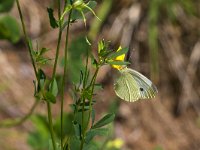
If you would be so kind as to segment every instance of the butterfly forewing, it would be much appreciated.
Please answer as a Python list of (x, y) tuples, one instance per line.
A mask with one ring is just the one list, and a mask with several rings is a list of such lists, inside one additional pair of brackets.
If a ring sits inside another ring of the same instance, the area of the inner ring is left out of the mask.
[(150, 80), (140, 73), (132, 69), (126, 68), (127, 72), (131, 74), (133, 78), (136, 82), (138, 85), (140, 89), (140, 93), (141, 97), (139, 97), (143, 99), (148, 98), (154, 98), (157, 92), (158, 92), (156, 87)]
[(114, 85), (114, 88), (116, 95), (120, 97), (121, 99), (131, 102), (138, 100), (140, 97), (139, 88), (135, 80), (133, 80), (133, 78), (131, 74), (127, 72), (122, 71), (120, 76), (117, 80)]

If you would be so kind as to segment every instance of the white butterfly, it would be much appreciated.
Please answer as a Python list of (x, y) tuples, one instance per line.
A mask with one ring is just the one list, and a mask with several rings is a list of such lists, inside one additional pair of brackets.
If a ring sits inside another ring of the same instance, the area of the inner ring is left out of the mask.
[(120, 76), (116, 81), (114, 84), (114, 89), (117, 96), (126, 101), (133, 102), (139, 99), (145, 99), (154, 98), (158, 91), (156, 87), (150, 80), (140, 73), (132, 69), (126, 67), (118, 71), (120, 71)]

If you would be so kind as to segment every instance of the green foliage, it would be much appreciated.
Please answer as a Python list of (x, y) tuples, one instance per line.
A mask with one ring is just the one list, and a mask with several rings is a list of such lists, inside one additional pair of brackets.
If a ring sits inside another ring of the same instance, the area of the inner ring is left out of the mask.
[(38, 49), (34, 51), (35, 50), (32, 50), (32, 54), (35, 62), (38, 68), (40, 68), (45, 65), (47, 64), (50, 59), (45, 57), (45, 55), (44, 57), (45, 53), (49, 51), (47, 48), (40, 48), (42, 49)]
[(28, 140), (28, 144), (35, 150), (41, 150), (48, 149), (50, 134), (49, 135), (48, 123), (45, 117), (40, 115), (36, 115), (31, 118), (32, 122), (35, 124), (35, 131), (30, 132), (29, 135)]
[(114, 122), (115, 115), (113, 114), (108, 114), (106, 115), (96, 123), (92, 126), (92, 129), (99, 128), (104, 126), (112, 122), (113, 120)]
[(131, 64), (129, 62), (119, 61), (107, 61), (108, 64), (113, 65), (126, 65)]
[(49, 88), (52, 94), (56, 97), (58, 93), (58, 85), (56, 79), (54, 79), (56, 78), (52, 79), (51, 84), (50, 82)]
[(46, 77), (46, 75), (42, 69), (39, 69), (37, 73), (37, 81), (38, 82), (34, 81), (35, 90), (34, 95), (38, 100), (44, 100), (48, 102), (55, 103), (56, 103), (56, 97), (58, 93), (58, 87), (56, 79), (52, 79), (52, 81), (49, 81)]
[(89, 130), (86, 134), (86, 138), (85, 141), (87, 144), (90, 143), (93, 138), (98, 135), (99, 136), (107, 136), (108, 133), (108, 129), (106, 128), (96, 128), (98, 129), (93, 129)]
[(14, 43), (18, 42), (21, 36), (20, 33), (20, 29), (18, 24), (16, 20), (10, 16), (9, 15), (5, 15), (5, 16), (0, 17), (0, 39), (12, 41), (10, 42)]
[(47, 8), (47, 11), (49, 16), (50, 24), (52, 28), (58, 28), (58, 24), (55, 18), (53, 13), (53, 9), (51, 8)]
[(128, 52), (128, 48), (124, 48), (119, 51), (114, 52), (116, 53), (112, 53), (106, 57), (109, 59), (113, 59), (119, 56), (127, 53)]
[[(0, 18), (0, 39), (3, 40), (8, 40), (13, 43), (17, 43), (20, 39), (21, 36), (20, 31), (19, 25), (17, 21), (12, 17), (8, 15), (1, 15)], [(13, 6), (14, 2), (14, 0), (0, 0), (0, 13), (5, 13), (6, 11), (6, 13), (10, 11)]]
[[(34, 50), (31, 41), (28, 37), (24, 25), (23, 30), (25, 34), (25, 38), (28, 46), (32, 62), (36, 77), (34, 81), (35, 94), (33, 95), (39, 100), (43, 100), (47, 103), (48, 115), (48, 123), (45, 116), (38, 115), (33, 117), (32, 120), (35, 125), (35, 130), (30, 133), (28, 140), (29, 145), (34, 149), (41, 150), (45, 149), (54, 150), (96, 150), (105, 147), (105, 149), (112, 150), (116, 149), (115, 144), (111, 143), (109, 147), (106, 146), (106, 142), (110, 140), (106, 137), (110, 134), (108, 125), (114, 121), (115, 116), (113, 113), (107, 114), (97, 121), (95, 117), (96, 116), (94, 108), (96, 101), (93, 97), (98, 90), (102, 89), (100, 84), (95, 83), (100, 67), (107, 64), (120, 66), (130, 64), (124, 61), (124, 57), (128, 50), (127, 48), (122, 49), (120, 46), (118, 50), (109, 50), (109, 43), (103, 40), (98, 43), (98, 59), (94, 59), (91, 52), (90, 44), (85, 36), (81, 36), (72, 41), (70, 46), (68, 48), (69, 31), (69, 27), (77, 19), (82, 18), (86, 24), (85, 13), (91, 12), (98, 18), (92, 8), (97, 5), (95, 1), (90, 1), (86, 2), (82, 0), (75, 0), (73, 1), (65, 0), (64, 10), (59, 12), (57, 20), (54, 16), (54, 13), (52, 7), (47, 9), (49, 16), (49, 21), (52, 28), (59, 28), (59, 34), (55, 60), (58, 60), (60, 43), (63, 31), (67, 26), (64, 57), (63, 61), (64, 73), (62, 76), (61, 84), (56, 78), (56, 71), (57, 61), (54, 62), (53, 74), (49, 78), (45, 73), (43, 66), (47, 64), (50, 59), (46, 58), (45, 55), (48, 50), (47, 48), (43, 48)], [(67, 115), (63, 113), (65, 96), (66, 71), (70, 77), (70, 82), (75, 84), (72, 92), (73, 96), (73, 104), (71, 104), (72, 112), (67, 114)], [(59, 93), (61, 90), (61, 117), (55, 119), (54, 123), (52, 119), (51, 105), (57, 102), (56, 100)], [(16, 0), (20, 14), (21, 21), (23, 22), (23, 19), (20, 8), (19, 1)], [(106, 139), (99, 142), (94, 139), (99, 136)], [(90, 63), (93, 60), (94, 73), (92, 71)], [(118, 60), (116, 58), (122, 56), (122, 59)], [(67, 56), (71, 56), (68, 59)]]
[(5, 12), (9, 12), (13, 6), (14, 2), (14, 0), (0, 0), (0, 13)]
[(56, 103), (56, 98), (51, 92), (47, 91), (45, 91), (43, 95), (43, 100), (45, 100), (52, 103)]
[[(70, 54), (69, 61), (69, 68), (70, 72), (69, 77), (70, 75), (70, 81), (73, 83), (78, 83), (79, 81), (80, 74), (80, 70), (84, 71), (84, 61), (87, 55), (87, 52), (90, 52), (90, 48), (86, 41), (85, 37), (83, 36), (79, 36), (71, 42), (71, 44), (69, 48), (69, 56)], [(89, 54), (90, 56), (90, 53)]]
[[(96, 5), (96, 2), (94, 1), (88, 1), (88, 3), (86, 3), (82, 0), (75, 0), (72, 5), (71, 2), (66, 2), (64, 10), (61, 16), (60, 21), (63, 21), (65, 15), (72, 10), (73, 10), (72, 13), (71, 18), (71, 22), (73, 22), (78, 19), (83, 19), (83, 20), (86, 26), (86, 21), (85, 14), (90, 11), (90, 12), (94, 13), (92, 14), (98, 18), (93, 10), (93, 9)], [(64, 22), (64, 26), (68, 23)]]
[(152, 150), (164, 150), (161, 146), (157, 146)]
[[(34, 125), (35, 130), (29, 133), (28, 139), (27, 140), (28, 144), (32, 147), (33, 150), (42, 150), (49, 149), (49, 147), (52, 147), (52, 144), (50, 140), (49, 127), (48, 122), (45, 116), (39, 115), (35, 115), (31, 117), (32, 122)], [(73, 126), (68, 122), (72, 122), (73, 116), (73, 115), (69, 113), (70, 114), (64, 114), (64, 126), (66, 127), (64, 130), (65, 135), (69, 137), (70, 136), (73, 134)], [(55, 122), (54, 129), (56, 135), (56, 139), (59, 139), (61, 134), (60, 133), (60, 118), (56, 118)]]
[(130, 63), (123, 60), (116, 60), (116, 58), (126, 54), (128, 51), (128, 49), (127, 48), (123, 48), (123, 50), (120, 46), (118, 49), (119, 50), (110, 50), (109, 47), (109, 42), (106, 42), (103, 40), (98, 43), (98, 54), (99, 64), (102, 65), (108, 64), (111, 65), (116, 65), (121, 66), (130, 64)]

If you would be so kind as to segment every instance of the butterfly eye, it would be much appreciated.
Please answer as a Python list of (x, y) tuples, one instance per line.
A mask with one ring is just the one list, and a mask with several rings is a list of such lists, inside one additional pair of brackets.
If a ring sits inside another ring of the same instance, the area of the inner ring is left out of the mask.
[(144, 89), (140, 87), (140, 91), (144, 91)]

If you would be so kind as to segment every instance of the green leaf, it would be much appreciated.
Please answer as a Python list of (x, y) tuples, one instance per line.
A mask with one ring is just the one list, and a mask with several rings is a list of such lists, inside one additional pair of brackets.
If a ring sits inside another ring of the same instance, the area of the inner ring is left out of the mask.
[(69, 12), (72, 8), (72, 5), (71, 4), (67, 4), (67, 6), (66, 4), (63, 12), (61, 16), (61, 20), (60, 21), (64, 19), (65, 14)]
[(0, 10), (1, 14), (3, 12), (9, 12), (13, 6), (14, 2), (14, 0), (0, 0)]
[(1, 17), (0, 20), (0, 39), (5, 39), (11, 41), (13, 43), (17, 43), (20, 39), (21, 35), (20, 32), (20, 28), (18, 22), (12, 17), (8, 15)]
[(51, 82), (49, 86), (49, 88), (52, 94), (56, 97), (58, 93), (58, 87), (56, 79), (54, 78)]
[(127, 53), (128, 52), (128, 48), (122, 48), (121, 50), (114, 52), (107, 57), (107, 58), (112, 59), (113, 59), (119, 56)]
[(81, 136), (81, 125), (75, 121), (73, 123), (75, 134), (75, 135), (79, 140)]
[(130, 64), (130, 62), (120, 61), (111, 61), (107, 62), (107, 64), (114, 65), (126, 65)]
[(71, 20), (73, 20), (82, 19), (82, 15), (81, 15), (80, 11), (76, 10), (73, 10), (71, 16)]
[(56, 97), (50, 92), (45, 92), (44, 97), (45, 100), (52, 103), (56, 103)]
[(42, 48), (40, 51), (40, 55), (42, 55), (46, 53), (46, 52), (50, 50), (46, 48)]
[(44, 58), (40, 56), (37, 58), (36, 59), (36, 63), (39, 65), (43, 65), (47, 64), (47, 62), (51, 59), (47, 58)]
[(95, 142), (91, 141), (91, 142), (87, 144), (86, 142), (84, 145), (84, 146), (83, 150), (100, 150), (101, 149), (99, 144), (96, 143), (98, 142)]
[(69, 146), (68, 150), (79, 150), (80, 149), (81, 141), (76, 137), (71, 137), (69, 140), (69, 144), (68, 148)]
[[(81, 128), (83, 129), (86, 129), (87, 127), (88, 120), (89, 116), (89, 111), (84, 111), (83, 114), (81, 110), (80, 112), (77, 112), (75, 118), (74, 117), (75, 122), (77, 122), (80, 126), (81, 124)], [(84, 115), (84, 119), (82, 122), (82, 115)]]
[(48, 140), (50, 135), (49, 133), (49, 129), (47, 120), (45, 116), (39, 115), (33, 115), (32, 117), (31, 115), (31, 120), (34, 126), (34, 130), (29, 133), (28, 136), (27, 140), (28, 144), (33, 148), (31, 149), (40, 150), (48, 149)]
[(92, 126), (92, 129), (99, 128), (106, 125), (110, 123), (114, 120), (115, 116), (115, 114), (111, 113), (112, 114), (108, 114), (106, 115), (95, 124)]
[(31, 50), (31, 54), (34, 55), (35, 53), (35, 51), (33, 49), (33, 45), (31, 39), (28, 39), (28, 46)]
[(57, 28), (58, 26), (57, 22), (53, 14), (53, 9), (51, 8), (47, 8), (48, 13), (51, 27), (53, 28)]
[(38, 89), (39, 92), (40, 90), (40, 89), (44, 87), (45, 79), (46, 81), (46, 76), (43, 70), (41, 69), (39, 69), (37, 73), (37, 78), (39, 82), (40, 82), (38, 86), (39, 86)]
[[(74, 114), (70, 112), (66, 112), (68, 113), (64, 113), (63, 116), (63, 127), (64, 125), (63, 132), (62, 130), (64, 136), (63, 138), (71, 136), (75, 135), (74, 134), (74, 128), (72, 122), (74, 118)], [(60, 128), (61, 124), (60, 117), (58, 116), (53, 120), (55, 120), (54, 122), (54, 126), (53, 126), (55, 133), (55, 134), (59, 139), (61, 136), (61, 132)]]
[(92, 129), (90, 130), (86, 133), (86, 137), (85, 142), (88, 143), (96, 136), (98, 135), (101, 136), (106, 136), (108, 133), (108, 129), (106, 128), (98, 128), (96, 129)]
[[(91, 11), (92, 10), (89, 10), (92, 9), (96, 6), (97, 3), (94, 1), (90, 1), (87, 3), (87, 7), (83, 7), (79, 8), (79, 6), (77, 9), (73, 9), (71, 18), (73, 19), (71, 20), (84, 19), (83, 14), (85, 14)], [(89, 7), (91, 9), (88, 9), (88, 8)], [(92, 12), (93, 14), (93, 11)]]
[(94, 9), (96, 7), (97, 3), (96, 1), (89, 1), (87, 4), (87, 6), (91, 8), (92, 9)]

